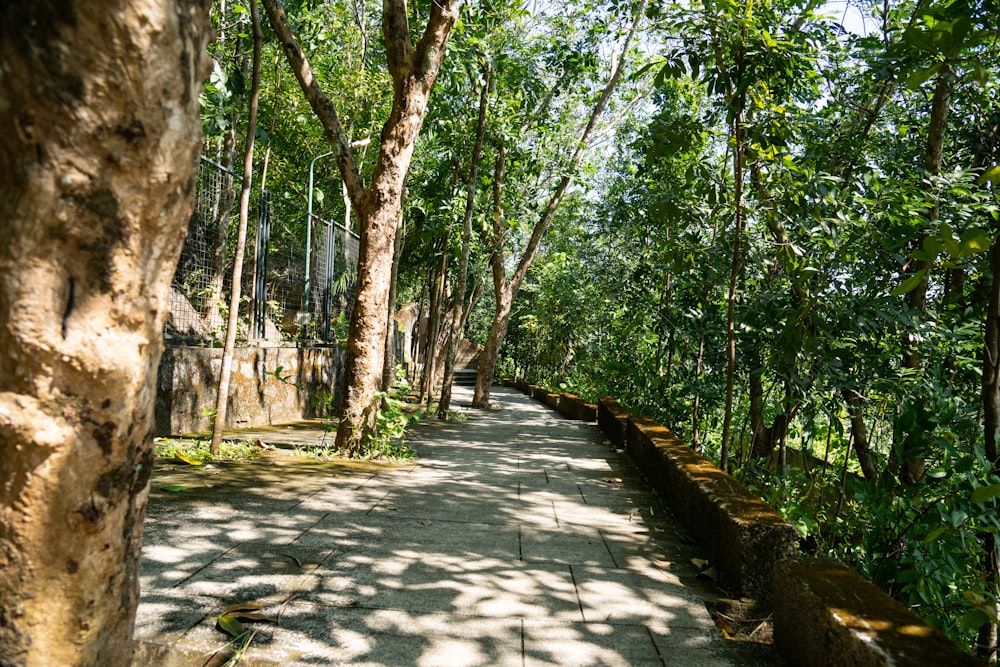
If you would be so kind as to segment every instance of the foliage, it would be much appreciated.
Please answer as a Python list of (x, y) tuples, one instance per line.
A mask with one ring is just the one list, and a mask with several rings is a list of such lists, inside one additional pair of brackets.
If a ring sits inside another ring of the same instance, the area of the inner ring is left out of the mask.
[[(611, 114), (620, 125), (589, 157), (538, 251), (514, 308), (497, 371), (591, 398), (607, 394), (667, 425), (709, 456), (718, 455), (724, 418), (732, 417), (734, 473), (779, 507), (798, 530), (805, 550), (844, 559), (969, 647), (979, 624), (995, 619), (996, 586), (983, 576), (984, 536), (995, 534), (995, 462), (984, 459), (982, 427), (983, 305), (992, 277), (988, 257), (999, 229), (995, 188), (1000, 160), (1000, 66), (993, 4), (953, 0), (865, 4), (871, 34), (852, 34), (810, 3), (788, 0), (747, 3), (705, 1), (655, 4), (647, 14), (652, 27), (642, 40), (648, 66), (630, 79)], [(493, 225), (493, 165), (504, 148), (506, 175), (497, 237), (510, 249), (524, 243), (549, 191), (565, 170), (583, 116), (597, 94), (611, 42), (630, 13), (625, 3), (565, 3), (540, 11), (517, 2), (465, 5), (415, 150), (404, 209), (406, 235), (398, 288), (400, 299), (428, 303), (434, 272), (443, 266), (448, 280), (457, 272), (466, 185), (481, 90), (488, 85), (490, 111), (474, 212), (474, 228)], [(387, 117), (390, 97), (379, 48), (378, 8), (328, 1), (291, 3), (291, 16), (325, 88), (342, 94), (353, 138), (364, 138)], [(265, 70), (263, 116), (271, 152), (270, 182), (277, 191), (301, 197), (304, 165), (328, 145), (287, 75)], [(203, 99), (206, 136), (217, 153), (240, 116), (244, 16), (236, 3), (230, 17), (217, 16), (216, 66)], [(732, 410), (725, 414), (727, 294), (736, 215), (742, 205), (746, 215), (735, 301), (736, 388)], [(400, 440), (409, 421), (403, 385), (383, 398), (372, 457), (411, 455)], [(338, 219), (346, 212), (330, 162), (319, 162), (320, 215)], [(928, 168), (928, 145), (942, 90), (949, 94), (940, 168)], [(489, 284), (490, 236), (473, 237), (469, 286)], [(484, 343), (496, 299), (486, 288), (466, 328), (471, 339)], [(916, 485), (901, 482), (898, 468), (917, 454), (926, 470)], [(856, 452), (866, 447), (877, 475), (866, 479)], [(743, 179), (737, 184), (732, 157), (744, 151)], [(374, 145), (360, 153), (362, 170), (371, 170)], [(265, 52), (278, 63), (279, 45), (271, 40)], [(859, 396), (857, 413), (845, 396)]]
[(258, 458), (266, 453), (269, 448), (256, 440), (225, 440), (221, 443), (219, 453), (213, 456), (209, 450), (210, 441), (194, 438), (156, 438), (154, 442), (156, 456), (162, 459), (179, 461), (193, 465), (200, 465), (205, 462), (218, 461), (248, 461)]

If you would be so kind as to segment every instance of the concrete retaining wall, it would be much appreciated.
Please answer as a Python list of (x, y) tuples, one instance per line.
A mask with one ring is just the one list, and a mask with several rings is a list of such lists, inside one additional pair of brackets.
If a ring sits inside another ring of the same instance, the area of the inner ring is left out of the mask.
[(588, 403), (580, 399), (576, 395), (565, 393), (560, 394), (557, 410), (565, 417), (571, 419), (589, 422), (594, 422), (597, 418), (597, 408), (596, 404)]
[(626, 450), (693, 538), (698, 542), (709, 561), (719, 573), (721, 582), (738, 593), (763, 601), (771, 599), (774, 567), (779, 560), (797, 554), (797, 534), (775, 509), (689, 447), (668, 429), (648, 418), (631, 416), (626, 435)]
[[(235, 349), (226, 428), (261, 426), (289, 422), (307, 418), (328, 416), (325, 406), (315, 404), (314, 398), (323, 393), (335, 394), (336, 381), (343, 362), (342, 351), (336, 347), (255, 346)], [(219, 348), (177, 347), (164, 349), (158, 373), (155, 430), (155, 436), (201, 433), (211, 430), (211, 421), (206, 411), (216, 408), (217, 384), (223, 350)], [(280, 368), (281, 381), (273, 375)]]
[[(936, 667), (943, 665), (970, 667), (982, 664), (881, 590), (844, 565), (828, 560), (797, 557), (797, 536), (792, 526), (783, 521), (776, 510), (687, 446), (668, 429), (647, 418), (631, 415), (614, 398), (604, 396), (595, 407), (598, 425), (609, 440), (626, 451), (702, 549), (724, 583), (741, 593), (769, 603), (773, 609), (775, 642), (788, 664), (798, 667)], [(540, 389), (519, 380), (509, 384), (531, 393)], [(562, 395), (560, 413), (574, 397)]]
[(628, 425), (629, 413), (613, 397), (603, 397), (598, 400), (597, 415), (598, 426), (609, 440), (618, 448), (624, 448), (626, 443), (626, 437)]
[(932, 628), (899, 603), (844, 565), (828, 560), (792, 557), (777, 564), (774, 581), (774, 640), (789, 664), (817, 667), (838, 667), (845, 665), (860, 667), (885, 667), (896, 666), (925, 667), (940, 666), (970, 667), (983, 664), (962, 651), (940, 632)]

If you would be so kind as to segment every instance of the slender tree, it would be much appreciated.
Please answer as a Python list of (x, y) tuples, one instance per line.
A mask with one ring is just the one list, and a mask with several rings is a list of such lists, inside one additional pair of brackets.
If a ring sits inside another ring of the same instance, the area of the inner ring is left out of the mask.
[[(500, 225), (502, 217), (495, 214), (491, 226), (484, 225), (482, 229), (484, 243), (491, 249), (490, 264), (493, 277), (496, 309), (486, 343), (480, 357), (473, 401), (473, 407), (485, 408), (489, 406), (490, 391), (500, 350), (507, 333), (513, 302), (530, 267), (540, 243), (550, 225), (596, 131), (598, 123), (614, 93), (629, 61), (631, 46), (645, 17), (648, 0), (642, 0), (635, 10), (634, 17), (622, 46), (619, 58), (607, 82), (591, 111), (563, 173), (540, 216), (533, 226), (529, 239), (512, 277), (507, 278), (504, 254), (505, 233)], [(498, 160), (502, 160), (503, 152), (501, 143)], [(496, 204), (495, 211), (502, 211), (502, 204)], [(502, 175), (503, 165), (499, 163), (498, 172)]]
[(242, 281), (242, 271), (248, 227), (250, 198), (252, 187), (254, 149), (257, 121), (261, 75), (262, 32), (258, 8), (256, 0), (250, 0), (253, 48), (251, 89), (249, 95), (249, 110), (244, 153), (243, 176), (241, 186), (238, 229), (233, 263), (232, 282), (227, 330), (220, 370), (210, 452), (214, 454), (218, 453), (224, 431), (228, 409), (229, 389), (239, 316)]

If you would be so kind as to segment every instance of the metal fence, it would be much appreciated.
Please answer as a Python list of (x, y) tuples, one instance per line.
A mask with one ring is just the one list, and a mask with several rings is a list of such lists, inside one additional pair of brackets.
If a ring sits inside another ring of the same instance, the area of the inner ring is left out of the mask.
[[(359, 237), (339, 223), (309, 215), (305, 208), (270, 192), (254, 190), (251, 201), (251, 221), (244, 260), (238, 338), (244, 340), (335, 342), (344, 331), (353, 303)], [(208, 344), (224, 339), (230, 301), (233, 260), (237, 229), (239, 176), (215, 162), (203, 157), (199, 168), (196, 205), (170, 294), (170, 311), (164, 333), (168, 344)]]

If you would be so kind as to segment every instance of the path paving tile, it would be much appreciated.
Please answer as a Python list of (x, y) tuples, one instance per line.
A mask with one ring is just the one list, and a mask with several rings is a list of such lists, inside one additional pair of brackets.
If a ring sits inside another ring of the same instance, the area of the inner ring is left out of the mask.
[[(468, 421), (420, 424), (409, 437), (420, 458), (400, 465), (295, 463), (279, 460), (199, 469), (163, 465), (155, 474), (145, 533), (141, 597), (136, 631), (140, 646), (135, 665), (165, 667), (225, 664), (234, 653), (214, 619), (233, 603), (254, 602), (279, 623), (247, 623), (254, 633), (240, 665), (507, 666), (601, 665), (711, 667), (777, 665), (770, 647), (727, 641), (719, 637), (704, 603), (716, 595), (695, 573), (689, 561), (698, 552), (623, 455), (608, 446), (594, 425), (569, 421), (512, 389), (494, 388), (495, 410), (467, 411)], [(286, 429), (253, 431), (250, 436), (289, 447), (330, 439), (318, 422)], [(457, 405), (469, 405), (468, 389), (456, 388)]]

